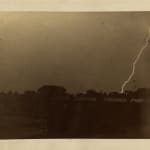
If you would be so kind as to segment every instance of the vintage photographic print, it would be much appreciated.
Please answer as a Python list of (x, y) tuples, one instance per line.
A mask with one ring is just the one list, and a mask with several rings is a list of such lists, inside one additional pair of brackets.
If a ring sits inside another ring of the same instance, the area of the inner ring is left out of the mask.
[(100, 139), (131, 139), (150, 138), (150, 56), (150, 12), (139, 12), (0, 12), (0, 109), (0, 139), (69, 139), (86, 138), (91, 139), (95, 138)]

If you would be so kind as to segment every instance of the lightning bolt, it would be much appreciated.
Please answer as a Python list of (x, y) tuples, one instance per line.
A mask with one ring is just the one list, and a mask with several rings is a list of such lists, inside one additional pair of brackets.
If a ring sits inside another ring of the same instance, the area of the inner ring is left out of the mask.
[(148, 34), (148, 35), (144, 44), (137, 55), (137, 56), (134, 61), (132, 67), (132, 71), (128, 78), (126, 79), (128, 80), (125, 80), (121, 87), (121, 91), (119, 92), (124, 93), (124, 90), (127, 85), (131, 80), (135, 73), (136, 67), (136, 65), (140, 59), (141, 56), (144, 51), (148, 45), (149, 44), (150, 36), (150, 29), (149, 27)]

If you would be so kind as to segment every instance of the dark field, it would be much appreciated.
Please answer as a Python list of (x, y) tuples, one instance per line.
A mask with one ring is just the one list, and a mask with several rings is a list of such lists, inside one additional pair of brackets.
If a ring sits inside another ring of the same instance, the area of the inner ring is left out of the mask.
[(75, 95), (67, 93), (63, 87), (53, 86), (43, 86), (37, 91), (27, 91), (22, 94), (14, 93), (0, 93), (0, 100), (1, 101), (0, 108), (0, 139), (24, 139), (51, 138), (117, 138), (150, 138), (150, 94), (150, 89), (139, 89), (133, 92), (127, 91), (122, 94), (116, 92), (108, 93), (97, 92), (93, 90), (90, 90), (85, 93), (80, 93)]

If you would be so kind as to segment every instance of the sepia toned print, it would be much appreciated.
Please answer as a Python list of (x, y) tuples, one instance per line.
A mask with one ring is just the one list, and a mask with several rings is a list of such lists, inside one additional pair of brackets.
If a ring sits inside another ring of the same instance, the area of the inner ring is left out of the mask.
[(150, 12), (144, 12), (73, 12), (62, 13), (46, 12), (0, 12), (0, 103), (0, 115), (1, 119), (0, 128), (0, 139), (42, 139), (57, 138), (102, 138), (106, 139), (123, 138), (150, 138), (150, 80), (149, 61), (150, 55), (149, 51), (150, 47)]

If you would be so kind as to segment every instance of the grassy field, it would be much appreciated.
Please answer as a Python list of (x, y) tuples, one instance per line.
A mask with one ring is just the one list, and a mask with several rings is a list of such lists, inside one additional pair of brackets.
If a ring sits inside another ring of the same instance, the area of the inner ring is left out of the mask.
[(41, 137), (45, 137), (47, 133), (46, 120), (44, 119), (36, 119), (28, 117), (10, 116), (4, 116), (0, 117), (0, 137), (1, 139), (5, 138), (9, 139), (14, 138), (32, 138)]

